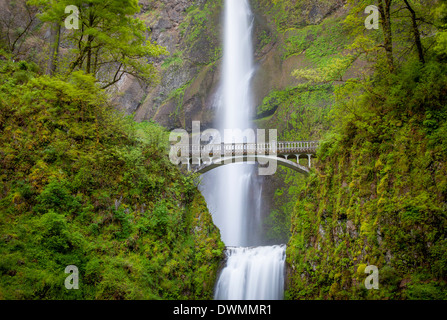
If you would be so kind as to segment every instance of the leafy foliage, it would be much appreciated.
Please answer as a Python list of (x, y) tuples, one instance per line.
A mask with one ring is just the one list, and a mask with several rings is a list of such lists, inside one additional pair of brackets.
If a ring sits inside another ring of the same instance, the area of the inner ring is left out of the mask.
[[(108, 106), (107, 98), (98, 88), (94, 78), (81, 72), (73, 72), (68, 78), (41, 76), (22, 69), (31, 69), (27, 63), (16, 63), (6, 60), (0, 62), (0, 69), (7, 75), (0, 80), (0, 227), (2, 240), (0, 244), (0, 298), (8, 299), (211, 299), (216, 273), (223, 249), (218, 230), (213, 224), (203, 199), (195, 187), (191, 177), (181, 177), (179, 170), (169, 163), (167, 133), (159, 126), (151, 122), (136, 123)], [(69, 265), (76, 265), (80, 272), (80, 289), (70, 291), (64, 288), (65, 268)], [(24, 70), (26, 77), (20, 75)]]
[[(59, 68), (62, 73), (70, 73), (77, 70), (83, 70), (94, 75), (101, 83), (104, 89), (122, 80), (124, 75), (131, 75), (150, 83), (157, 80), (157, 70), (149, 59), (169, 54), (166, 49), (150, 42), (147, 38), (148, 29), (144, 22), (133, 17), (140, 9), (136, 0), (117, 1), (113, 0), (93, 0), (86, 3), (82, 0), (60, 0), (56, 1), (40, 0), (30, 0), (29, 3), (39, 7), (42, 12), (40, 19), (61, 28), (64, 26), (65, 20), (68, 16), (65, 12), (65, 8), (69, 6), (76, 6), (79, 11), (79, 28), (65, 32), (66, 36), (62, 40), (69, 44), (70, 53), (63, 56), (66, 61), (61, 60)], [(62, 39), (56, 39), (56, 43), (51, 45), (58, 47)]]
[[(447, 107), (445, 96), (447, 81), (444, 64), (432, 61), (423, 66), (418, 62), (409, 61), (397, 75), (375, 77), (371, 83), (361, 83), (354, 81), (338, 89), (336, 107), (334, 111), (337, 115), (337, 129), (323, 141), (318, 157), (320, 161), (306, 186), (301, 188), (298, 202), (292, 216), (292, 235), (288, 249), (288, 261), (295, 271), (290, 280), (292, 285), (288, 293), (289, 298), (376, 299), (446, 299), (446, 267), (445, 256), (441, 253), (447, 230), (445, 201), (446, 171), (445, 138), (440, 137), (446, 124)], [(380, 273), (380, 290), (365, 291), (363, 282), (367, 275), (357, 272), (362, 265), (378, 265)], [(348, 101), (355, 109), (347, 108)]]

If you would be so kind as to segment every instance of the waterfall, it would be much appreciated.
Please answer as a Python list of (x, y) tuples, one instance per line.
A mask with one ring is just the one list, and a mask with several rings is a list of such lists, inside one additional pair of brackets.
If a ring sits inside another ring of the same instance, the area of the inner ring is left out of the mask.
[(285, 246), (272, 246), (268, 247), (242, 248), (227, 248), (227, 261), (226, 266), (222, 271), (216, 287), (215, 296), (216, 300), (277, 300), (283, 298), (284, 290), (284, 282)]
[[(259, 232), (262, 223), (260, 216), (262, 187), (259, 182), (255, 173), (255, 166), (241, 163), (224, 166), (205, 174), (201, 185), (201, 189), (206, 199), (215, 223), (219, 227), (223, 241), (227, 247), (226, 253), (227, 259), (216, 286), (215, 298), (223, 300), (274, 300), (283, 298), (284, 282), (285, 246), (259, 246), (261, 242)], [(251, 82), (255, 69), (253, 59), (254, 55), (252, 43), (252, 27), (253, 17), (248, 0), (225, 0), (223, 75), (220, 104), (215, 125), (222, 133), (226, 129), (239, 129), (243, 131), (254, 126), (249, 119), (253, 109)], [(226, 143), (235, 142), (222, 139)]]
[[(226, 129), (239, 129), (244, 130), (250, 127), (250, 113), (252, 106), (252, 100), (250, 86), (251, 79), (254, 73), (253, 53), (251, 41), (251, 13), (248, 2), (244, 0), (231, 0), (225, 2), (224, 43), (224, 54), (222, 88), (222, 99), (223, 103), (217, 115), (216, 124), (222, 133)], [(245, 164), (235, 164), (218, 170), (216, 182), (218, 186), (218, 207), (220, 212), (216, 216), (216, 224), (220, 226), (223, 241), (228, 246), (248, 246), (251, 231), (248, 224), (247, 213), (247, 199), (249, 195), (249, 187), (254, 168)], [(226, 144), (234, 142), (223, 139)]]

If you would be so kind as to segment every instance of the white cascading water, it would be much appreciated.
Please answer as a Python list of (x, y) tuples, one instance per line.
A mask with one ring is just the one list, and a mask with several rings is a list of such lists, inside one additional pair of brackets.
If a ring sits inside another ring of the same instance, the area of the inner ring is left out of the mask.
[(270, 246), (266, 247), (244, 248), (227, 248), (227, 262), (225, 267), (221, 273), (215, 291), (215, 300), (278, 300), (283, 298), (284, 286), (285, 246)]
[[(222, 300), (277, 300), (283, 298), (284, 284), (285, 246), (251, 247), (259, 244), (259, 218), (261, 203), (261, 187), (257, 182), (254, 165), (242, 164), (233, 164), (218, 168), (204, 176), (201, 188), (212, 213), (215, 224), (219, 227), (223, 241), (228, 248), (226, 252), (227, 257), (226, 264), (219, 277), (215, 292), (215, 299)], [(225, 0), (224, 56), (223, 60), (222, 105), (219, 110), (216, 123), (221, 133), (226, 129), (238, 129), (243, 130), (253, 127), (249, 117), (252, 111), (251, 81), (254, 71), (252, 40), (252, 22), (253, 18), (248, 0)], [(234, 141), (224, 141), (229, 144)]]

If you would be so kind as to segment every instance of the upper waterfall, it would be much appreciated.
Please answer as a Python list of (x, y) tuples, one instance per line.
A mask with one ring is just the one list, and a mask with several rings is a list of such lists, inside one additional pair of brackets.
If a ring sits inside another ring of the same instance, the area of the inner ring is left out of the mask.
[[(216, 120), (218, 126), (222, 129), (245, 129), (251, 126), (250, 119), (250, 113), (252, 109), (252, 99), (251, 80), (254, 72), (252, 36), (252, 13), (248, 1), (244, 0), (228, 0), (225, 4), (224, 39), (223, 78), (223, 105)], [(230, 143), (233, 141), (226, 141)]]
[[(223, 67), (221, 85), (222, 103), (219, 108), (215, 122), (216, 126), (222, 133), (226, 130), (245, 130), (251, 127), (250, 115), (253, 108), (251, 82), (254, 72), (252, 36), (252, 22), (253, 18), (248, 0), (226, 0), (224, 16), (224, 46)], [(213, 201), (215, 205), (213, 216), (216, 224), (220, 229), (224, 243), (228, 246), (246, 246), (253, 245), (254, 227), (250, 222), (255, 208), (250, 205), (250, 198), (260, 187), (253, 183), (254, 176), (253, 174), (254, 168), (245, 164), (235, 164), (227, 167), (217, 169), (210, 180), (217, 186), (213, 192)], [(222, 139), (227, 143), (235, 142)]]

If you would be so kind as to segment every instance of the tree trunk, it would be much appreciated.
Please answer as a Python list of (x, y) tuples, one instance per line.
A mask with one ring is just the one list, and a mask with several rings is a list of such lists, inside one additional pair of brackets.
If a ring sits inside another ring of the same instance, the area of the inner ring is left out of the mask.
[(392, 37), (391, 16), (390, 12), (392, 0), (379, 0), (379, 5), (378, 5), (382, 20), (382, 27), (384, 35), (384, 47), (386, 52), (386, 56), (390, 72), (394, 72), (395, 68), (394, 66), (393, 45)]
[(425, 61), (424, 52), (421, 40), (419, 29), (417, 23), (417, 19), (415, 11), (414, 11), (407, 0), (404, 0), (408, 10), (410, 11), (412, 22), (412, 26), (414, 38), (418, 54), (419, 60), (422, 64), (425, 64)]
[[(94, 36), (88, 34), (86, 51), (87, 57), (87, 62), (86, 71), (89, 75), (92, 71), (92, 58), (93, 54), (92, 49), (92, 44), (94, 40)], [(95, 18), (92, 10), (93, 5), (89, 3), (89, 26), (91, 29), (94, 25), (94, 22)]]
[(91, 48), (93, 40), (93, 36), (89, 35), (88, 37), (87, 46), (87, 60), (86, 73), (91, 73), (92, 59), (92, 48)]
[(50, 46), (50, 55), (48, 65), (47, 73), (48, 75), (52, 75), (56, 72), (59, 53), (61, 30), (61, 29), (60, 25), (58, 23), (54, 23), (51, 27)]

